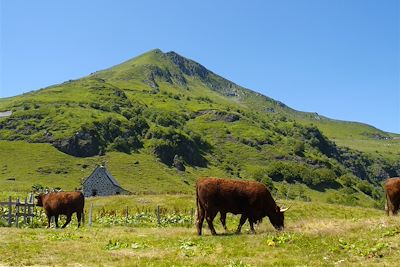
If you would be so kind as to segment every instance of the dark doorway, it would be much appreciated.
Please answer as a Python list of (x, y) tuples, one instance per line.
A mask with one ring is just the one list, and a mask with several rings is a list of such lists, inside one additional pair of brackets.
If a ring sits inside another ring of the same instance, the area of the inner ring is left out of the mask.
[(97, 190), (96, 189), (92, 189), (92, 196), (96, 196), (97, 194)]

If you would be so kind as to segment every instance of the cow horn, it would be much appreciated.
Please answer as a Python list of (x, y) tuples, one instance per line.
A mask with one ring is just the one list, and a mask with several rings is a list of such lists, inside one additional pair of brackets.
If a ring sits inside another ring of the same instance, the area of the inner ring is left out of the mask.
[(282, 213), (288, 210), (290, 208), (280, 208), (280, 212)]

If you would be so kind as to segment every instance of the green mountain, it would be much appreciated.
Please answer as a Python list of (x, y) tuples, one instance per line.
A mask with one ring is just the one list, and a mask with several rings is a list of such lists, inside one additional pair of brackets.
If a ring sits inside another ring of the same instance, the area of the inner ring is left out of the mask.
[(260, 180), (276, 187), (280, 193), (286, 185), (298, 185), (298, 198), (304, 190), (311, 196), (323, 192), (330, 197), (330, 201), (355, 202), (370, 199), (380, 199), (380, 182), (390, 176), (400, 175), (400, 135), (387, 133), (368, 125), (334, 120), (312, 113), (297, 111), (280, 102), (238, 85), (210, 71), (203, 66), (174, 52), (165, 53), (156, 49), (108, 69), (96, 72), (80, 79), (69, 81), (11, 98), (0, 99), (0, 185), (5, 191), (28, 190), (34, 184), (71, 189), (79, 186), (80, 181), (92, 171), (96, 164), (104, 162), (124, 187), (133, 192), (192, 192), (195, 180), (200, 176), (224, 176)]

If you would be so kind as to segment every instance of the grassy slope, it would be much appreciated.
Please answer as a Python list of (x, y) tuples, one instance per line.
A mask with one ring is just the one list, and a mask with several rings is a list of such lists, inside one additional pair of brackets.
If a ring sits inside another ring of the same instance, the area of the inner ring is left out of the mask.
[[(315, 124), (327, 135), (327, 136), (338, 144), (338, 145), (347, 147), (361, 151), (374, 154), (380, 154), (390, 158), (395, 158), (400, 156), (400, 135), (396, 134), (386, 133), (369, 125), (353, 122), (348, 122), (329, 120), (324, 120)], [(372, 137), (374, 134), (388, 137), (390, 139), (378, 139)]]
[[(327, 119), (316, 121), (313, 114), (294, 111), (278, 102), (230, 83), (215, 75), (211, 78), (218, 84), (231, 86), (239, 95), (232, 97), (225, 96), (208, 88), (197, 78), (186, 76), (188, 88), (157, 80), (162, 93), (153, 94), (153, 89), (142, 81), (146, 77), (149, 64), (168, 68), (172, 72), (179, 72), (176, 66), (171, 64), (160, 51), (152, 51), (143, 55), (106, 70), (98, 72), (90, 76), (12, 98), (0, 99), (0, 110), (14, 109), (16, 114), (33, 115), (38, 114), (52, 119), (38, 122), (32, 119), (31, 125), (43, 124), (54, 133), (55, 139), (73, 135), (82, 124), (111, 117), (127, 120), (119, 114), (86, 107), (92, 102), (111, 103), (118, 100), (112, 92), (116, 88), (122, 88), (130, 101), (146, 105), (153, 110), (164, 112), (178, 112), (185, 113), (206, 110), (229, 109), (233, 112), (242, 110), (254, 112), (259, 119), (270, 120), (270, 115), (265, 113), (265, 108), (274, 108), (275, 114), (282, 114), (307, 124), (312, 122), (318, 125), (325, 133), (339, 144), (351, 147), (362, 151), (378, 153), (380, 157), (388, 157), (398, 160), (400, 140), (375, 140), (364, 132), (386, 134), (367, 125), (334, 121)], [(162, 164), (146, 149), (130, 155), (116, 152), (109, 152), (104, 157), (75, 158), (62, 153), (47, 144), (30, 144), (22, 142), (0, 141), (1, 176), (0, 185), (7, 191), (28, 190), (33, 183), (40, 183), (52, 187), (59, 186), (68, 190), (79, 186), (79, 180), (87, 176), (94, 169), (95, 165), (105, 161), (113, 174), (125, 188), (134, 192), (187, 192), (193, 190), (194, 180), (200, 176), (228, 176), (220, 165), (224, 164), (243, 177), (249, 177), (254, 170), (262, 167), (273, 158), (286, 156), (289, 152), (286, 147), (263, 146), (261, 151), (232, 140), (243, 138), (267, 138), (272, 134), (269, 130), (262, 129), (247, 117), (233, 123), (210, 120), (210, 115), (204, 115), (189, 121), (185, 127), (207, 137), (211, 144), (216, 148), (214, 156), (207, 156), (210, 163), (208, 168), (196, 168), (188, 167), (186, 173), (180, 173)], [(13, 134), (11, 131), (2, 131), (3, 138)], [(41, 131), (27, 138), (32, 140), (42, 134)], [(201, 101), (200, 97), (212, 99), (212, 101)], [(23, 105), (30, 105), (29, 110), (24, 110)], [(15, 176), (16, 181), (5, 180)], [(107, 80), (102, 82), (98, 78)]]
[[(304, 124), (315, 124), (324, 134), (338, 145), (348, 147), (355, 150), (374, 154), (378, 153), (382, 156), (393, 159), (396, 158), (398, 159), (400, 155), (400, 134), (388, 133), (369, 125), (357, 122), (341, 121), (328, 118), (314, 113), (297, 111), (268, 98), (256, 93), (257, 94), (249, 94), (243, 102), (248, 106), (253, 107), (261, 112), (262, 112), (269, 108), (273, 108), (275, 112), (283, 114)], [(382, 139), (376, 138), (376, 136), (387, 137), (387, 139)]]
[[(293, 207), (286, 214), (286, 228), (284, 232), (279, 233), (274, 230), (266, 218), (256, 229), (257, 235), (248, 234), (248, 223), (243, 228), (243, 234), (237, 235), (231, 234), (237, 224), (238, 216), (228, 216), (227, 222), (229, 233), (215, 237), (210, 235), (209, 230), (204, 226), (204, 236), (198, 238), (194, 227), (135, 227), (115, 226), (110, 228), (96, 224), (91, 228), (84, 227), (77, 230), (74, 218), (71, 226), (64, 230), (0, 228), (2, 239), (0, 243), (0, 264), (9, 265), (75, 265), (96, 266), (100, 265), (113, 266), (280, 266), (332, 266), (336, 265), (355, 266), (365, 265), (372, 266), (395, 266), (400, 255), (398, 240), (400, 232), (398, 217), (388, 217), (380, 210), (326, 204), (314, 202), (310, 203), (295, 201), (285, 202)], [(152, 208), (159, 203), (166, 203), (170, 207), (177, 206), (181, 209), (194, 206), (193, 197), (159, 196), (137, 196), (133, 201), (127, 197), (96, 198), (91, 200), (98, 206), (108, 205), (116, 209), (126, 204)], [(217, 218), (215, 222), (217, 232), (224, 233)], [(111, 247), (106, 246), (111, 242), (119, 242), (120, 246)]]
[(147, 153), (138, 153), (128, 154), (117, 152), (112, 152), (108, 153), (104, 156), (100, 156), (87, 158), (77, 158), (63, 153), (48, 144), (32, 144), (20, 141), (16, 142), (4, 141), (0, 141), (0, 157), (2, 160), (0, 164), (0, 171), (1, 175), (0, 186), (3, 197), (14, 191), (26, 192), (30, 190), (33, 184), (40, 184), (52, 187), (60, 187), (66, 190), (73, 190), (80, 185), (80, 181), (88, 176), (98, 164), (106, 163), (107, 167), (125, 189), (135, 193), (143, 193), (192, 192), (195, 179), (201, 176), (224, 176), (223, 172), (214, 167), (206, 168), (194, 168), (188, 167), (186, 172), (179, 172), (161, 163), (153, 156)]
[[(2, 159), (0, 164), (1, 174), (0, 186), (3, 191), (25, 191), (31, 187), (34, 183), (43, 184), (47, 184), (53, 186), (63, 186), (72, 189), (79, 184), (79, 179), (84, 177), (89, 174), (91, 168), (83, 169), (82, 164), (90, 164), (92, 168), (94, 165), (94, 159), (82, 159), (73, 157), (60, 152), (48, 144), (32, 144), (20, 141), (16, 142), (0, 141), (0, 158)], [(8, 179), (16, 179), (14, 180), (6, 180)], [(63, 173), (67, 171), (69, 173)]]

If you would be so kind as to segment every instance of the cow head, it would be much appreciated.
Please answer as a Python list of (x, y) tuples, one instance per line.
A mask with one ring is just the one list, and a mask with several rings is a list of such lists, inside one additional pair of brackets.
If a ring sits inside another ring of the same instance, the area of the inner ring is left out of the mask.
[(40, 194), (36, 196), (35, 195), (35, 199), (37, 199), (37, 204), (35, 205), (42, 207), (43, 207), (43, 198), (44, 194), (40, 193), (42, 194)]
[(276, 229), (280, 231), (284, 229), (284, 212), (289, 209), (287, 208), (281, 208), (278, 206), (276, 206), (274, 211), (269, 217), (271, 223), (274, 227)]

